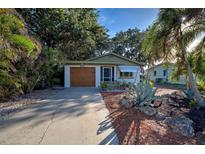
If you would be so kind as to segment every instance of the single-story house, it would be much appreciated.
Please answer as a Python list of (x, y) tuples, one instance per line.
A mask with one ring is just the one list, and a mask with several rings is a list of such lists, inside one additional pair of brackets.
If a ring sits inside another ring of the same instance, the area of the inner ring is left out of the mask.
[(89, 59), (85, 61), (67, 61), (65, 65), (64, 66), (64, 86), (65, 88), (70, 87), (99, 87), (101, 82), (123, 81), (127, 82), (138, 83), (140, 80), (140, 74), (143, 64), (141, 63), (119, 55), (114, 53), (109, 53), (93, 58)]
[(152, 81), (156, 82), (157, 83), (168, 83), (177, 84), (181, 84), (185, 85), (187, 80), (186, 81), (186, 76), (184, 75), (180, 75), (179, 79), (178, 81), (174, 80), (171, 79), (171, 76), (174, 68), (174, 64), (170, 63), (161, 63), (159, 64), (154, 66), (147, 69), (146, 72), (147, 74), (148, 72), (148, 78)]

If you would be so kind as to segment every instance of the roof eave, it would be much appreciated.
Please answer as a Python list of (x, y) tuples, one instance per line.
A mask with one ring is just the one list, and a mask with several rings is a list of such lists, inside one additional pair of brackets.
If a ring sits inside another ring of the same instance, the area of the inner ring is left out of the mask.
[[(94, 61), (96, 62), (92, 61), (68, 61), (64, 62), (64, 64), (79, 65), (87, 65), (85, 64), (90, 65), (126, 65), (124, 64), (119, 62), (120, 63), (112, 62), (98, 62)], [(133, 66), (130, 64), (131, 65), (125, 64), (129, 66)], [(140, 64), (135, 64), (138, 65)]]
[(103, 54), (103, 55), (92, 58), (91, 58), (86, 61), (91, 61), (105, 56), (109, 55), (113, 55), (117, 57), (121, 58), (128, 61), (132, 63), (134, 63), (140, 66), (144, 66), (146, 64), (139, 62), (135, 61), (120, 55), (113, 53), (106, 53), (108, 54)]

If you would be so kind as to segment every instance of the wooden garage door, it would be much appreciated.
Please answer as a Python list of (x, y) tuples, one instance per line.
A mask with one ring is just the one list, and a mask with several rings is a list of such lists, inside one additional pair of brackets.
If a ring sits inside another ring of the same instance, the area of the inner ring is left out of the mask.
[(93, 67), (71, 67), (70, 73), (71, 79), (71, 86), (76, 86), (91, 87), (95, 87), (95, 68)]

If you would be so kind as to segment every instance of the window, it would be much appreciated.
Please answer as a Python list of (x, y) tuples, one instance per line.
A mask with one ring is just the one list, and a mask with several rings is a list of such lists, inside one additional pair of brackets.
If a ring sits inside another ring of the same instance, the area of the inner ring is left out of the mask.
[(163, 76), (167, 76), (167, 70), (163, 70)]
[(157, 74), (157, 71), (154, 71), (154, 76), (158, 75)]
[(106, 81), (104, 82), (108, 81), (106, 82), (114, 81), (114, 67), (101, 67), (101, 81)]
[(104, 76), (103, 75), (104, 80), (102, 81), (112, 81), (112, 68), (110, 67), (105, 67), (103, 68)]
[(133, 78), (133, 72), (120, 72), (120, 78)]

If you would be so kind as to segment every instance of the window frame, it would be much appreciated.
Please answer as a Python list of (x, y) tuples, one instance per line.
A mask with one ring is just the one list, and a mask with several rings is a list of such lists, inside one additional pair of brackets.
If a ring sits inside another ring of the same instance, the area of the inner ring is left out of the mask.
[[(120, 72), (120, 78), (123, 79), (133, 79), (133, 72)], [(123, 75), (121, 75), (125, 73), (128, 73), (128, 76)]]
[[(102, 71), (103, 75), (102, 76), (103, 80), (101, 81), (106, 82), (111, 82), (113, 77), (112, 76), (113, 74), (112, 67), (111, 67), (105, 66), (107, 67), (103, 67)], [(110, 69), (110, 77), (105, 77), (104, 74), (104, 69), (105, 69), (108, 68)], [(105, 78), (111, 79), (109, 81), (105, 81)]]

